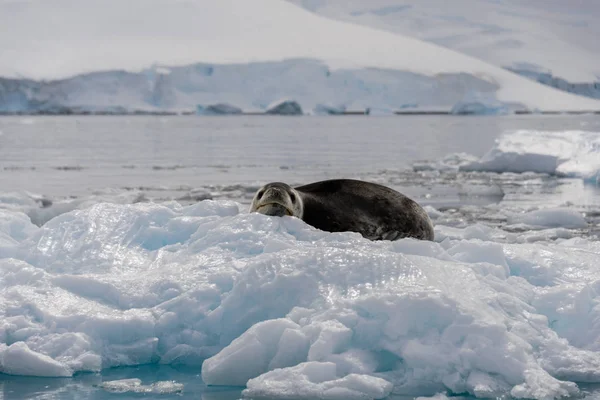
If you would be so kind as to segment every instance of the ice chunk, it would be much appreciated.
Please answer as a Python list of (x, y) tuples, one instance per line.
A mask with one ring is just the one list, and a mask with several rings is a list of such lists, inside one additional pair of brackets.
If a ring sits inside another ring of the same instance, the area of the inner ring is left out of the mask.
[(34, 233), (37, 229), (37, 227), (31, 223), (30, 219), (24, 214), (20, 212), (12, 212), (0, 209), (0, 258), (2, 255), (2, 247), (15, 245)]
[(23, 342), (17, 342), (8, 346), (4, 344), (0, 344), (0, 372), (7, 374), (18, 375), (49, 376), (71, 376), (73, 371), (62, 363), (57, 361), (46, 355), (33, 351)]
[(355, 374), (349, 374), (342, 378), (338, 377), (336, 371), (336, 364), (328, 362), (319, 362), (313, 361), (282, 369), (276, 369), (248, 381), (247, 389), (243, 391), (243, 395), (249, 397), (269, 397), (285, 399), (291, 398), (338, 399), (378, 399), (383, 398), (390, 394), (393, 386), (390, 382), (374, 376)]
[(583, 215), (579, 212), (575, 210), (566, 208), (548, 208), (529, 212), (522, 214), (518, 214), (512, 215), (509, 219), (509, 223), (514, 224), (525, 224), (534, 227), (545, 227), (552, 228), (559, 227), (575, 229), (579, 229), (587, 227), (588, 225)]
[(295, 101), (291, 100), (281, 100), (274, 103), (268, 106), (265, 112), (266, 114), (283, 115), (302, 115), (303, 113), (301, 106)]
[(461, 166), (470, 164), (478, 159), (478, 157), (465, 153), (454, 153), (445, 156), (440, 160), (431, 161), (423, 160), (413, 163), (413, 171), (427, 171), (431, 170), (440, 171), (457, 171)]
[(459, 167), (461, 171), (470, 171), (511, 172), (522, 173), (527, 171), (570, 177), (575, 177), (596, 183), (600, 176), (600, 132), (572, 131), (561, 131), (555, 132), (547, 131), (520, 130), (506, 133), (496, 140), (496, 145), (479, 160)]
[(142, 385), (141, 379), (134, 378), (126, 379), (103, 382), (100, 386), (108, 392), (117, 393), (125, 393), (156, 394), (169, 394), (180, 393), (184, 390), (184, 385), (173, 381), (161, 381), (155, 382), (149, 385)]
[[(308, 347), (307, 339), (301, 335), (284, 334), (290, 329), (298, 328), (297, 324), (285, 319), (267, 321), (254, 325), (246, 334), (235, 340), (224, 350), (217, 355), (205, 361), (202, 368), (202, 378), (205, 383), (213, 385), (223, 385), (243, 386), (250, 379), (258, 376), (269, 367), (282, 367), (293, 365), (298, 362), (298, 358), (305, 358)], [(297, 350), (287, 355), (282, 354), (292, 349)], [(280, 352), (277, 351), (282, 341)]]
[(204, 115), (235, 115), (242, 114), (242, 109), (238, 107), (225, 103), (219, 103), (204, 107), (199, 105), (197, 107), (197, 114)]
[(314, 110), (315, 114), (320, 115), (339, 115), (343, 114), (346, 110), (346, 106), (335, 106), (324, 104), (317, 104)]
[(424, 205), (424, 210), (425, 210), (430, 218), (430, 219), (435, 220), (442, 216), (444, 214), (432, 206), (428, 205), (425, 206)]

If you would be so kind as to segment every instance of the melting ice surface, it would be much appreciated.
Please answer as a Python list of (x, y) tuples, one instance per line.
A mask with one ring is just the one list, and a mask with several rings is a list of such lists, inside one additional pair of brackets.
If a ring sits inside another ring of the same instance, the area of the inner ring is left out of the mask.
[[(364, 177), (396, 187), (407, 177), (433, 185), (460, 175), (460, 192), (504, 197), (501, 203), (474, 207), (425, 207), (436, 225), (435, 243), (407, 239), (395, 242), (371, 242), (354, 233), (330, 233), (319, 231), (294, 218), (248, 214), (242, 200), (207, 200), (187, 205), (174, 201), (143, 201), (122, 193), (110, 199), (89, 197), (84, 201), (57, 203), (41, 209), (37, 197), (3, 193), (0, 215), (0, 373), (0, 383), (16, 396), (29, 393), (23, 376), (72, 382), (56, 388), (57, 394), (69, 385), (110, 395), (183, 396), (221, 387), (233, 396), (255, 397), (344, 399), (395, 396), (434, 396), (441, 400), (454, 393), (484, 398), (500, 396), (545, 399), (579, 395), (586, 384), (600, 383), (600, 321), (598, 215), (599, 204), (553, 204), (543, 207), (519, 203), (522, 192), (560, 187), (577, 188), (582, 179), (560, 179), (535, 173), (497, 175), (479, 171), (460, 173), (461, 166), (487, 159), (457, 154), (414, 166), (416, 171), (385, 171)], [(529, 164), (534, 166), (545, 152), (529, 149)], [(53, 212), (32, 224), (33, 210)], [(579, 135), (562, 137), (565, 142), (579, 140)]]

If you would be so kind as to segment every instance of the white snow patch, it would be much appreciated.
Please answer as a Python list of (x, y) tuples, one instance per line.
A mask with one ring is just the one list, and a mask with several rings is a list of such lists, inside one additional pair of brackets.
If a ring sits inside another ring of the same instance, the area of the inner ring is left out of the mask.
[(470, 171), (511, 172), (521, 173), (526, 172), (534, 172), (552, 174), (569, 177), (575, 177), (594, 182), (600, 178), (600, 132), (572, 131), (547, 131), (519, 130), (506, 133), (496, 140), (496, 145), (479, 160), (460, 166), (459, 170)]
[[(330, 233), (317, 230), (294, 218), (240, 213), (238, 203), (208, 200), (192, 205), (140, 203), (125, 205), (103, 203), (57, 216), (41, 227), (25, 223), (23, 213), (4, 210), (0, 231), (7, 239), (0, 248), (0, 368), (3, 373), (44, 376), (67, 376), (80, 371), (97, 371), (106, 367), (158, 363), (196, 366), (207, 383), (218, 385), (247, 385), (247, 395), (258, 396), (341, 398), (383, 398), (389, 393), (430, 396), (440, 392), (467, 393), (480, 397), (511, 396), (543, 399), (577, 395), (575, 382), (600, 382), (600, 317), (597, 262), (600, 252), (599, 243), (582, 238), (531, 243), (505, 234), (503, 243), (494, 242), (499, 230), (475, 224), (464, 229), (436, 226), (437, 243), (405, 239), (394, 242), (371, 242), (354, 233)], [(131, 381), (109, 384), (112, 390), (156, 392), (158, 387)], [(555, 222), (562, 214), (553, 212), (542, 220)]]

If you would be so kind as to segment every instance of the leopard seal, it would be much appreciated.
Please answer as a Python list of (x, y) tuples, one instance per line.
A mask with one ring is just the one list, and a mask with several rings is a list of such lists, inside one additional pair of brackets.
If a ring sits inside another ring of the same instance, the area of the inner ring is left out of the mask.
[(396, 240), (407, 237), (432, 241), (434, 237), (433, 225), (427, 213), (418, 203), (393, 189), (377, 184), (364, 181), (348, 179), (334, 179), (312, 183), (294, 188), (284, 182), (274, 182), (266, 184), (257, 191), (253, 199), (250, 211), (272, 216), (294, 216), (301, 219), (308, 224), (323, 231), (336, 232), (350, 231), (359, 233), (364, 237), (371, 240)]

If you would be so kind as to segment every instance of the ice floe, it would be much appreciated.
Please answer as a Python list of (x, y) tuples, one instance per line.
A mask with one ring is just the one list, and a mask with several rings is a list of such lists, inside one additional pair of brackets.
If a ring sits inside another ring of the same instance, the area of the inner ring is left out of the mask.
[(129, 379), (125, 379), (103, 382), (100, 386), (105, 390), (112, 393), (127, 393), (154, 394), (166, 394), (181, 393), (183, 390), (183, 385), (179, 383), (171, 381), (163, 381), (155, 382), (149, 385), (143, 385), (141, 380), (136, 378)]
[(587, 181), (596, 182), (600, 177), (600, 132), (572, 131), (549, 131), (519, 130), (506, 133), (496, 140), (496, 145), (479, 160), (458, 166), (461, 171), (517, 172), (533, 172), (544, 173), (561, 176), (581, 178)]
[[(96, 204), (59, 215), (38, 228), (22, 212), (6, 209), (0, 212), (0, 373), (39, 376), (69, 376), (80, 371), (97, 371), (107, 367), (159, 363), (196, 367), (207, 384), (247, 386), (245, 396), (344, 398), (381, 398), (391, 393), (432, 396), (438, 393), (468, 393), (478, 397), (511, 396), (544, 399), (578, 394), (578, 382), (600, 382), (600, 316), (597, 263), (600, 256), (599, 242), (567, 234), (580, 225), (581, 216), (558, 208), (524, 215), (520, 221), (550, 228), (554, 232), (531, 243), (521, 234), (478, 224), (460, 228), (436, 225), (436, 243), (411, 240), (371, 242), (354, 233), (321, 232), (292, 217), (279, 218), (241, 212), (238, 202), (207, 200), (186, 207), (176, 203)], [(106, 383), (105, 390), (153, 393), (181, 388), (175, 384), (164, 388), (135, 381)], [(444, 212), (428, 207), (436, 222), (443, 220)]]

